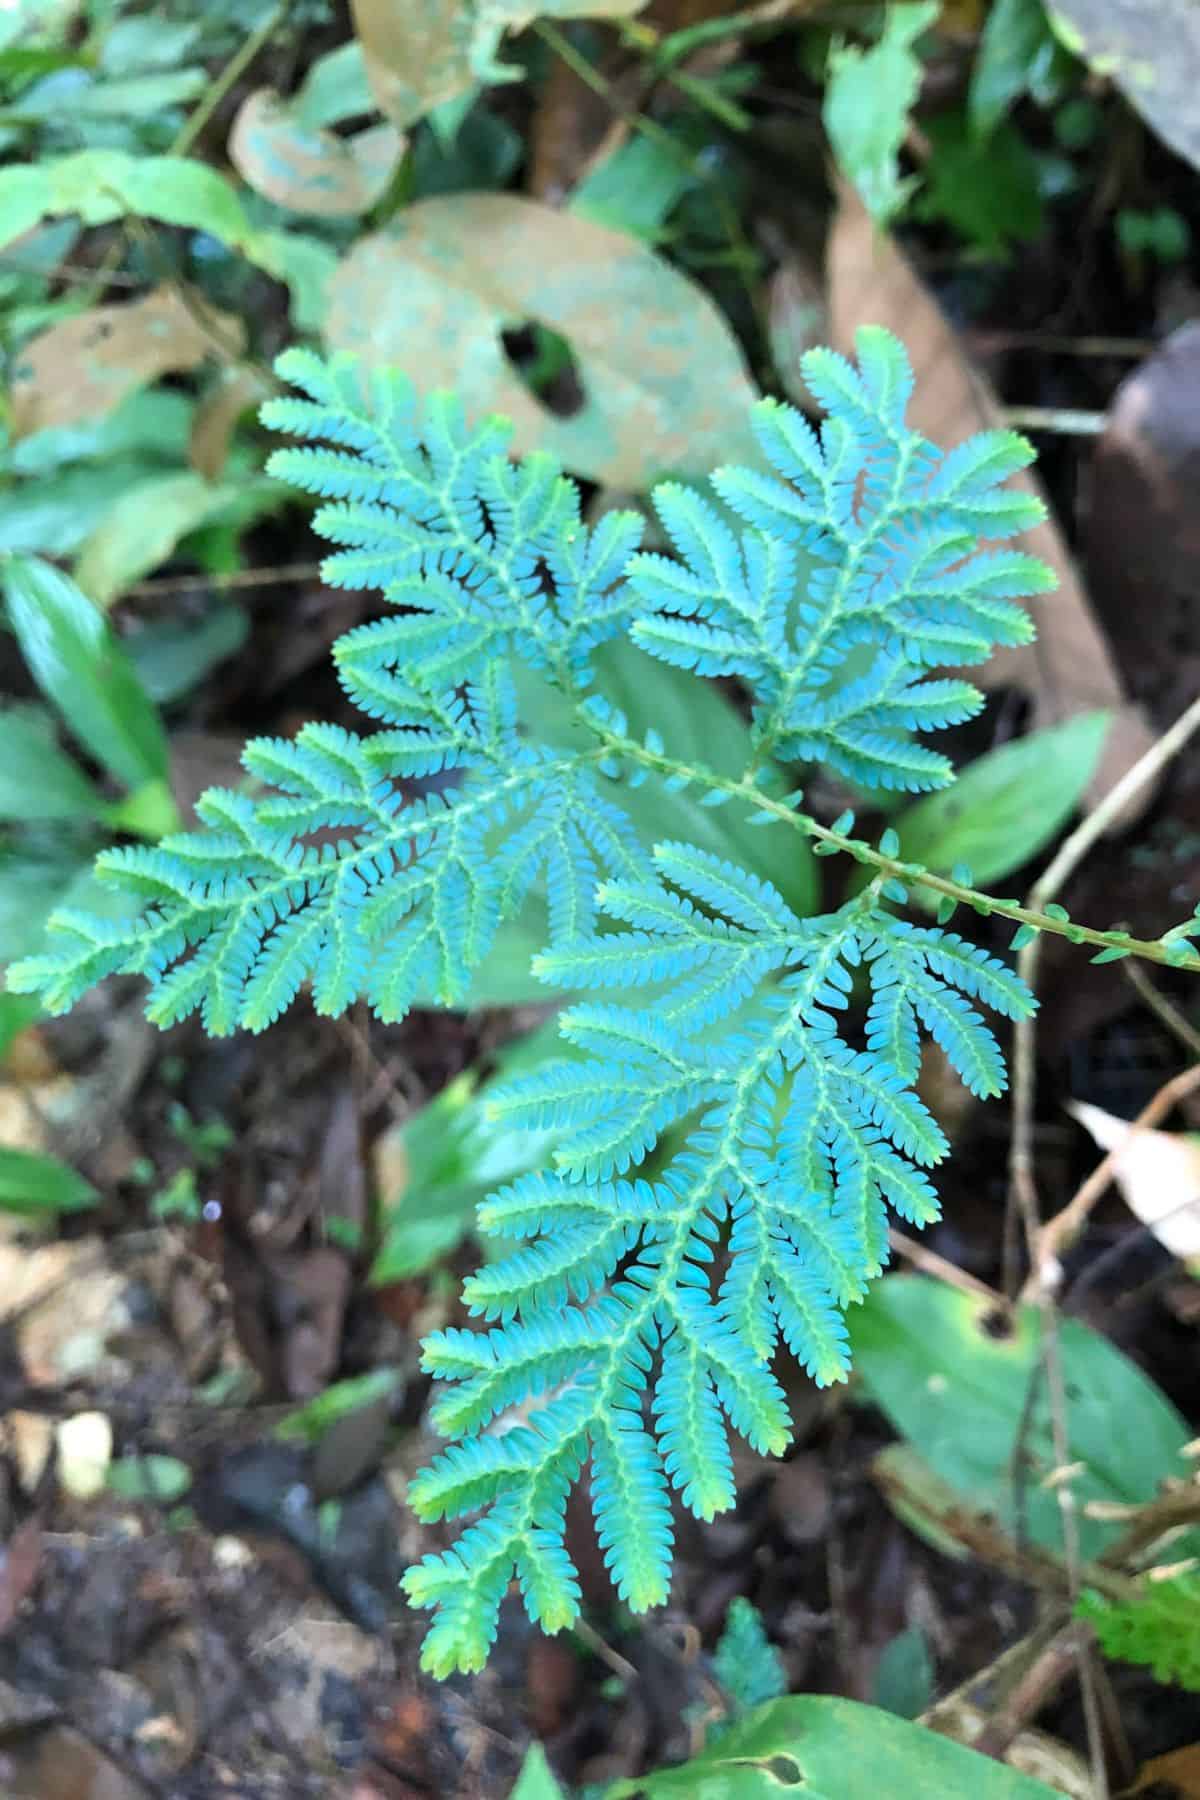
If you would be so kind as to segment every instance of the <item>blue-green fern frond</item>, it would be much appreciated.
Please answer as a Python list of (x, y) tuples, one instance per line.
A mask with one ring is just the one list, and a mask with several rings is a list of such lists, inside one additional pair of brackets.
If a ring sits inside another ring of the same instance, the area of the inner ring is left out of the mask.
[[(384, 1019), (399, 1019), (418, 998), (449, 1005), (461, 999), (503, 920), (535, 889), (546, 894), (552, 940), (565, 943), (594, 929), (597, 880), (643, 873), (645, 852), (601, 771), (599, 750), (554, 753), (522, 737), (511, 664), (520, 657), (572, 692), (584, 691), (590, 649), (627, 627), (631, 600), (623, 569), (641, 533), (637, 515), (611, 513), (591, 532), (580, 521), (578, 489), (542, 457), (511, 465), (503, 421), (469, 429), (454, 401), (437, 395), (420, 408), (404, 377), (376, 374), (367, 392), (355, 361), (288, 352), (278, 367), (303, 393), (267, 402), (266, 421), (308, 442), (274, 453), (274, 473), (335, 502), (320, 509), (315, 527), (342, 548), (324, 564), (326, 579), (346, 587), (379, 586), (399, 612), (350, 631), (333, 646), (336, 669), (351, 700), (380, 727), (365, 737), (333, 725), (307, 725), (292, 742), (263, 738), (248, 743), (242, 762), (264, 798), (212, 789), (197, 806), (203, 830), (102, 855), (97, 870), (130, 896), (125, 920), (63, 912), (51, 918), (46, 951), (9, 972), (12, 986), (40, 993), (59, 1012), (109, 973), (138, 973), (149, 981), (148, 1015), (164, 1026), (198, 1009), (210, 1033), (268, 1026), (308, 983), (318, 1012), (338, 1014), (363, 994)], [(422, 794), (410, 785), (452, 772), (456, 786)]]
[[(550, 1064), (498, 1088), (491, 1109), (503, 1123), (555, 1129), (557, 1171), (525, 1178), (481, 1209), (482, 1229), (525, 1241), (466, 1284), (467, 1306), (495, 1324), (480, 1333), (476, 1362), (457, 1370), (435, 1334), (426, 1365), (450, 1381), (434, 1414), (439, 1428), (459, 1441), (444, 1453), (469, 1504), (449, 1508), (445, 1480), (436, 1483), (437, 1517), (484, 1509), (490, 1584), (499, 1559), (517, 1574), (532, 1531), (555, 1549), (556, 1607), (573, 1617), (574, 1573), (563, 1560), (561, 1484), (590, 1459), (592, 1500), (602, 1547), (618, 1591), (637, 1608), (660, 1603), (668, 1593), (671, 1534), (668, 1488), (703, 1519), (733, 1503), (730, 1427), (758, 1449), (779, 1451), (791, 1435), (786, 1403), (769, 1361), (781, 1342), (821, 1385), (844, 1378), (848, 1357), (844, 1312), (886, 1263), (888, 1212), (922, 1225), (938, 1215), (928, 1170), (947, 1154), (947, 1140), (915, 1091), (921, 1031), (936, 1039), (974, 1092), (997, 1092), (1005, 1079), (997, 1045), (973, 1001), (1012, 1017), (1028, 1013), (1032, 996), (1008, 969), (955, 935), (900, 920), (870, 892), (825, 918), (798, 920), (772, 885), (689, 845), (666, 843), (654, 851), (660, 879), (604, 883), (598, 899), (607, 927), (544, 954), (538, 965), (549, 980), (611, 989), (622, 948), (650, 987), (639, 1009), (598, 999), (567, 1008), (560, 1027), (585, 1058)], [(486, 1653), (499, 1599), (485, 1614), (465, 1601), (476, 1572), (464, 1551), (447, 1611), (445, 1555), (430, 1557), (406, 1578), (413, 1603), (440, 1610), (426, 1653), (429, 1667), (478, 1667)], [(721, 972), (700, 1018), (678, 1003), (714, 965)], [(729, 998), (724, 977), (731, 967), (753, 967), (753, 1005)], [(498, 1460), (492, 1433), (506, 1444), (514, 1407), (519, 1411), (523, 1461)], [(852, 1030), (857, 983), (865, 986), (867, 1048)], [(433, 1517), (430, 1486), (413, 1489), (417, 1511)], [(659, 1151), (655, 1173), (623, 1179)]]
[[(934, 880), (856, 842), (849, 849), (883, 871), (854, 901), (819, 917), (799, 917), (772, 883), (672, 830), (646, 851), (642, 778), (711, 807), (736, 797), (760, 822), (789, 817), (825, 851), (846, 840), (783, 803), (768, 760), (818, 760), (865, 788), (927, 790), (950, 779), (949, 762), (920, 738), (971, 717), (980, 696), (951, 670), (1032, 635), (1021, 599), (1051, 584), (1035, 558), (977, 545), (1016, 536), (1041, 515), (1029, 494), (1003, 484), (1030, 460), (1023, 439), (992, 431), (944, 455), (903, 422), (912, 379), (902, 348), (884, 332), (861, 333), (857, 367), (825, 351), (805, 358), (805, 381), (828, 415), (817, 432), (793, 408), (764, 400), (754, 422), (771, 473), (725, 468), (712, 480), (735, 525), (697, 493), (667, 482), (654, 497), (672, 555), (638, 555), (639, 517), (617, 512), (585, 527), (578, 490), (542, 455), (511, 463), (505, 421), (471, 424), (448, 395), (419, 401), (403, 376), (291, 351), (278, 366), (297, 391), (267, 403), (264, 419), (298, 441), (272, 458), (271, 471), (321, 501), (315, 528), (336, 547), (323, 568), (331, 584), (379, 590), (385, 611), (333, 645), (337, 679), (370, 728), (318, 725), (246, 746), (247, 792), (211, 790), (198, 803), (200, 830), (104, 854), (99, 867), (129, 898), (126, 918), (56, 914), (45, 951), (8, 974), (59, 1012), (109, 973), (145, 976), (150, 1016), (164, 1025), (197, 1010), (211, 1033), (268, 1026), (306, 986), (323, 1014), (365, 998), (387, 1020), (420, 1003), (459, 1004), (502, 925), (536, 893), (547, 909), (547, 944), (533, 970), (573, 1001), (559, 1021), (572, 1053), (488, 1091), (496, 1119), (552, 1134), (555, 1165), (490, 1195), (479, 1215), (498, 1252), (463, 1288), (476, 1328), (434, 1331), (423, 1346), (444, 1448), (410, 1485), (421, 1518), (469, 1521), (454, 1545), (431, 1554), (405, 1578), (410, 1599), (435, 1614), (423, 1660), (436, 1673), (481, 1666), (514, 1579), (535, 1622), (557, 1631), (578, 1615), (581, 1586), (563, 1537), (568, 1494), (586, 1476), (599, 1538), (618, 1593), (637, 1610), (669, 1595), (674, 1500), (706, 1519), (734, 1503), (732, 1431), (762, 1453), (783, 1451), (792, 1427), (772, 1359), (784, 1348), (822, 1385), (847, 1373), (846, 1311), (887, 1261), (890, 1216), (922, 1225), (938, 1215), (931, 1171), (948, 1145), (916, 1089), (922, 1042), (933, 1039), (975, 1094), (1001, 1091), (1004, 1061), (984, 1011), (1021, 1018), (1033, 1001), (1017, 976), (957, 935), (896, 916), (908, 880)], [(603, 687), (605, 641), (626, 635), (668, 664), (741, 683), (753, 702), (755, 740), (740, 770), (680, 760), (653, 725), (636, 739)]]
[[(1020, 533), (1039, 521), (1043, 509), (1030, 494), (1000, 485), (1032, 460), (1030, 445), (1011, 432), (986, 432), (945, 456), (903, 422), (913, 378), (902, 346), (886, 332), (866, 327), (857, 336), (858, 368), (828, 350), (809, 351), (801, 365), (808, 386), (829, 414), (818, 433), (792, 406), (766, 399), (755, 408), (755, 431), (775, 476), (737, 467), (715, 471), (712, 487), (747, 527), (736, 534), (701, 496), (668, 483), (655, 491), (655, 505), (676, 555), (638, 554), (629, 569), (641, 606), (632, 635), (651, 654), (703, 675), (738, 675), (753, 692), (759, 743), (784, 759), (822, 760), (864, 787), (917, 790), (943, 786), (953, 775), (946, 758), (911, 741), (910, 734), (960, 722), (982, 703), (969, 683), (919, 680), (929, 667), (982, 661), (998, 645), (1029, 642), (1032, 624), (1018, 600), (1054, 586), (1052, 571), (1033, 557), (999, 550), (977, 555), (979, 537), (997, 540)], [(804, 592), (797, 592), (795, 546), (817, 562)]]

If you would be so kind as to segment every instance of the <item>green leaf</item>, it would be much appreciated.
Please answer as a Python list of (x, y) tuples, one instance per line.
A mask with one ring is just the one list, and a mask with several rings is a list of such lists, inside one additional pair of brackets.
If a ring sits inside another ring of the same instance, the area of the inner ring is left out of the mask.
[(58, 709), (69, 729), (116, 778), (135, 791), (147, 782), (168, 779), (167, 742), (157, 712), (143, 690), (134, 669), (101, 613), (70, 579), (40, 559), (14, 556), (2, 562), (4, 599), (24, 657), (42, 692)]
[(87, 885), (90, 899), (96, 899), (99, 886), (92, 872), (95, 838), (74, 839), (58, 833), (20, 834), (0, 843), (0, 966), (44, 948), (45, 922), (54, 908), (71, 898), (77, 886)]
[[(514, 420), (516, 451), (549, 450), (570, 470), (639, 491), (667, 470), (702, 477), (723, 460), (761, 460), (747, 417), (754, 394), (738, 344), (719, 310), (699, 287), (637, 240), (517, 195), (475, 193), (424, 200), (406, 209), (384, 231), (361, 238), (332, 278), (325, 336), (332, 347), (357, 351), (369, 366), (403, 365), (423, 391), (460, 384), (467, 369), (472, 417), (496, 408)], [(544, 326), (568, 339), (584, 389), (583, 404), (566, 417), (551, 413), (530, 392), (507, 357), (501, 332), (521, 322)]]
[(881, 225), (901, 210), (917, 183), (914, 177), (901, 178), (898, 157), (908, 126), (908, 116), (920, 90), (921, 64), (912, 47), (940, 14), (938, 0), (921, 0), (917, 3), (893, 4), (887, 8), (883, 33), (878, 43), (866, 51), (852, 46), (835, 47), (831, 55), (822, 117), (837, 164), (856, 188), (872, 217)]
[(0, 1146), (0, 1210), (30, 1216), (83, 1210), (96, 1205), (100, 1197), (96, 1189), (72, 1168), (51, 1155)]
[(511, 1792), (510, 1800), (565, 1800), (564, 1791), (552, 1773), (541, 1745), (534, 1743), (528, 1750), (516, 1784)]
[(184, 697), (214, 668), (241, 649), (249, 630), (248, 614), (239, 606), (222, 603), (196, 622), (168, 617), (147, 622), (124, 642), (145, 691), (156, 704), (165, 705)]
[[(383, 1285), (419, 1274), (447, 1257), (473, 1228), (476, 1206), (489, 1192), (549, 1163), (559, 1133), (513, 1127), (488, 1115), (488, 1082), (481, 1082), (478, 1070), (466, 1070), (404, 1124), (385, 1135), (375, 1154), (379, 1170), (396, 1170), (394, 1191), (381, 1195), (386, 1213), (383, 1242), (369, 1274), (372, 1285)], [(555, 1019), (500, 1055), (498, 1071), (509, 1075), (533, 1070), (550, 1058), (559, 1059), (570, 1050), (559, 1037)]]
[(27, 706), (0, 711), (0, 822), (48, 820), (69, 821), (91, 820), (103, 815), (106, 803), (76, 763), (59, 746), (51, 716), (41, 707)]
[(972, 1800), (1054, 1800), (1054, 1790), (923, 1727), (904, 1721), (884, 1711), (842, 1698), (809, 1695), (777, 1699), (721, 1735), (717, 1743), (685, 1765), (620, 1782), (609, 1789), (606, 1800), (770, 1800), (795, 1791), (808, 1800), (939, 1800), (970, 1795)]
[[(951, 788), (925, 796), (895, 818), (904, 858), (938, 873), (948, 873), (956, 863), (969, 863), (975, 884), (985, 887), (1022, 867), (1054, 840), (1077, 808), (1098, 763), (1112, 714), (1098, 711), (1080, 715), (1057, 726), (1034, 732), (979, 757), (964, 770)], [(922, 904), (933, 904), (917, 889)]]
[(890, 1639), (880, 1654), (874, 1677), (872, 1695), (875, 1704), (901, 1718), (914, 1719), (927, 1710), (934, 1697), (935, 1671), (927, 1638), (919, 1626), (911, 1626)]
[(35, 997), (16, 995), (0, 989), (0, 1063), (2, 1063), (16, 1037), (38, 1018), (41, 1010)]
[[(63, 465), (84, 461), (106, 462), (139, 454), (161, 458), (164, 463), (181, 462), (186, 458), (194, 404), (188, 396), (167, 388), (141, 388), (124, 398), (113, 411), (44, 429), (21, 439), (10, 451), (12, 470), (21, 476), (41, 476), (61, 470)], [(62, 547), (56, 539), (54, 549)]]
[(1091, 1622), (1106, 1656), (1150, 1667), (1159, 1682), (1176, 1684), (1200, 1693), (1200, 1579), (1189, 1573), (1169, 1579), (1144, 1579), (1137, 1599), (1118, 1605), (1091, 1591), (1083, 1593), (1077, 1608), (1077, 1615)]
[[(990, 1317), (986, 1303), (923, 1276), (893, 1275), (875, 1285), (849, 1319), (854, 1359), (865, 1391), (925, 1462), (975, 1509), (991, 1512), (1007, 1532), (1059, 1553), (1062, 1549), (1061, 1509), (1057, 1492), (1042, 1484), (1060, 1462), (1054, 1450), (1049, 1402), (1040, 1369), (1040, 1316), (1033, 1306), (1019, 1310), (1009, 1335)], [(1072, 1483), (1082, 1556), (1089, 1560), (1101, 1552), (1121, 1527), (1086, 1515), (1087, 1502), (1095, 1500), (1131, 1505), (1149, 1500), (1168, 1477), (1183, 1478), (1190, 1467), (1181, 1453), (1191, 1437), (1187, 1424), (1153, 1382), (1108, 1341), (1076, 1319), (1060, 1321), (1059, 1342), (1067, 1400), (1068, 1461), (1084, 1465)], [(1023, 1446), (1025, 1461), (1018, 1474), (1013, 1460)]]
[(287, 1414), (275, 1428), (275, 1435), (284, 1440), (296, 1440), (311, 1444), (318, 1443), (338, 1421), (392, 1395), (401, 1381), (400, 1370), (393, 1368), (378, 1368), (356, 1377), (351, 1377), (334, 1383), (301, 1407)]
[(743, 1596), (736, 1596), (730, 1603), (725, 1625), (713, 1656), (713, 1671), (737, 1713), (747, 1712), (786, 1692), (788, 1683), (781, 1657), (769, 1640), (757, 1608)]
[(45, 552), (64, 557), (75, 551), (130, 488), (157, 472), (157, 465), (141, 456), (121, 456), (99, 466), (78, 465), (21, 482), (0, 496), (0, 551), (23, 553)]
[(1055, 52), (1055, 41), (1041, 0), (993, 0), (986, 19), (968, 93), (967, 111), (971, 129), (978, 137), (988, 137), (1008, 111), (1028, 90)]
[(351, 40), (314, 60), (309, 66), (301, 86), (291, 100), (291, 112), (298, 123), (309, 130), (319, 130), (349, 118), (373, 113), (377, 107), (367, 80), (365, 60), (361, 44)]
[(160, 1453), (127, 1455), (112, 1463), (107, 1472), (107, 1484), (109, 1491), (130, 1502), (158, 1504), (168, 1506), (175, 1504), (188, 1492), (192, 1483), (192, 1472), (188, 1465), (176, 1458)]
[(915, 218), (944, 220), (984, 253), (998, 257), (1015, 244), (1037, 238), (1043, 223), (1040, 171), (1035, 156), (1020, 134), (1008, 123), (1000, 123), (985, 141), (970, 133), (962, 116), (948, 113), (928, 121), (925, 128), (933, 150), (926, 168), (926, 186), (912, 210)]
[(245, 256), (291, 287), (297, 324), (306, 330), (316, 327), (325, 284), (336, 261), (336, 253), (317, 239), (282, 230), (258, 230), (252, 226), (236, 189), (218, 171), (199, 161), (175, 156), (139, 156), (119, 150), (92, 149), (39, 163), (36, 167), (11, 167), (0, 171), (0, 249), (48, 217), (70, 212), (92, 226), (133, 214), (206, 234)]
[(74, 572), (82, 590), (100, 605), (107, 606), (134, 582), (166, 560), (181, 539), (239, 499), (241, 489), (231, 484), (212, 484), (193, 471), (177, 471), (150, 476), (125, 492), (84, 544)]
[(659, 237), (673, 208), (695, 181), (683, 145), (674, 156), (661, 142), (637, 134), (621, 144), (588, 173), (573, 191), (568, 210), (605, 227), (653, 242)]

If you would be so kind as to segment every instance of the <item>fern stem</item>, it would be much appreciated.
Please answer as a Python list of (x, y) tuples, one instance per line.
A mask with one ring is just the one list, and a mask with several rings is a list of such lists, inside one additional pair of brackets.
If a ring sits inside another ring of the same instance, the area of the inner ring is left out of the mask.
[(886, 879), (922, 888), (941, 897), (968, 906), (985, 917), (993, 914), (1030, 928), (1102, 950), (1111, 950), (1152, 962), (1200, 972), (1200, 953), (1179, 939), (1139, 940), (1117, 930), (1099, 930), (1006, 897), (992, 895), (884, 852), (864, 840), (848, 837), (765, 793), (751, 777), (723, 777), (701, 765), (685, 763), (646, 746), (584, 713), (592, 729), (600, 732), (610, 750), (631, 762), (685, 785), (696, 783), (711, 791), (739, 799), (834, 851), (842, 852)]

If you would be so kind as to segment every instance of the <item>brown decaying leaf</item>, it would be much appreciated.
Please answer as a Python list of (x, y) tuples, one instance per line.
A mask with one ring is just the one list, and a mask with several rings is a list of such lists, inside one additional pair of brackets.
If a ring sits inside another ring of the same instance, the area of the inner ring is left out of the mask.
[(1087, 573), (1097, 610), (1136, 692), (1161, 704), (1165, 713), (1180, 711), (1200, 683), (1200, 626), (1196, 624), (1195, 598), (1200, 581), (1200, 323), (1189, 323), (1176, 331), (1118, 387), (1093, 458), (1086, 528)]
[[(906, 344), (914, 369), (917, 387), (908, 413), (913, 425), (934, 442), (950, 447), (979, 429), (994, 427), (1000, 420), (999, 403), (983, 377), (972, 367), (951, 327), (894, 240), (877, 230), (855, 193), (840, 182), (838, 205), (826, 253), (832, 336), (838, 348), (851, 354), (856, 329), (865, 322), (886, 326)], [(1054, 724), (1079, 713), (1101, 708), (1117, 713), (1088, 794), (1094, 804), (1149, 746), (1153, 736), (1141, 710), (1127, 700), (1122, 680), (1062, 537), (1050, 515), (1021, 540), (1023, 547), (1049, 564), (1059, 578), (1058, 591), (1026, 602), (1039, 630), (1035, 645), (1001, 650), (971, 676), (985, 691), (1012, 686), (1023, 691), (1032, 703), (1034, 728)], [(1033, 471), (1025, 471), (1012, 482), (1045, 499)], [(1144, 789), (1140, 806), (1126, 810), (1119, 823), (1125, 827), (1151, 796)]]
[(419, 0), (350, 0), (353, 23), (365, 55), (369, 83), (383, 113), (403, 128), (439, 105), (471, 89), (497, 60), (500, 33), (520, 30), (537, 18), (627, 17), (639, 10), (645, 0)]
[[(667, 472), (701, 477), (720, 461), (760, 461), (748, 418), (755, 395), (735, 339), (717, 308), (698, 287), (633, 238), (512, 195), (470, 194), (425, 200), (405, 210), (387, 231), (362, 238), (341, 265), (331, 285), (326, 335), (333, 348), (358, 351), (368, 363), (399, 365), (424, 390), (450, 386), (463, 395), (474, 418), (497, 409), (514, 419), (516, 451), (549, 450), (576, 473), (635, 490)], [(505, 354), (501, 331), (533, 320), (568, 338), (584, 385), (584, 404), (571, 416), (555, 417), (525, 388)]]
[(1131, 1211), (1173, 1255), (1194, 1267), (1200, 1266), (1200, 1138), (1192, 1134), (1143, 1129), (1130, 1138), (1127, 1121), (1092, 1104), (1072, 1101), (1067, 1108), (1104, 1152), (1117, 1152), (1114, 1173), (1117, 1185)]
[(1194, 1743), (1147, 1762), (1140, 1771), (1137, 1783), (1131, 1791), (1133, 1795), (1144, 1794), (1158, 1796), (1166, 1800), (1200, 1800), (1200, 1743)]
[(0, 1551), (0, 1633), (8, 1630), (12, 1625), (22, 1604), (34, 1589), (41, 1569), (42, 1551), (42, 1522), (35, 1514), (28, 1518), (12, 1532)]
[(266, 398), (270, 390), (264, 376), (248, 365), (223, 369), (196, 409), (189, 434), (188, 457), (191, 467), (209, 481), (216, 482), (223, 472), (237, 424), (242, 415)]
[(272, 88), (260, 88), (247, 95), (234, 121), (228, 143), (229, 159), (251, 187), (275, 204), (295, 212), (324, 217), (355, 215), (366, 211), (383, 196), (406, 142), (390, 122), (370, 127), (347, 139), (330, 131), (306, 128), (293, 118), (278, 94)]
[(47, 329), (29, 342), (18, 355), (10, 389), (13, 437), (22, 438), (40, 430), (104, 418), (132, 391), (168, 372), (185, 372), (195, 368), (209, 355), (240, 352), (246, 342), (244, 321), (189, 295), (190, 305), (175, 286), (162, 286), (136, 301), (95, 307)]

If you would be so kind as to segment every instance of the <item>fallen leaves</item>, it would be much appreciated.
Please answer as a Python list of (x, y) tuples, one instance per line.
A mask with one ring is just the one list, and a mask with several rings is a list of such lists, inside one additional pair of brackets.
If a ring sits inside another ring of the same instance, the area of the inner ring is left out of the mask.
[(499, 59), (504, 33), (521, 29), (539, 16), (557, 19), (628, 16), (640, 10), (645, 0), (504, 0), (423, 0), (419, 6), (404, 0), (350, 0), (354, 26), (365, 55), (368, 79), (382, 112), (401, 128), (481, 83), (507, 79), (511, 73)]
[(404, 148), (404, 138), (391, 123), (375, 125), (347, 138), (302, 123), (273, 89), (261, 87), (246, 96), (233, 123), (228, 146), (230, 159), (248, 184), (264, 197), (287, 210), (322, 217), (354, 216), (367, 210), (382, 198)]
[[(851, 349), (857, 327), (866, 321), (887, 326), (905, 341), (914, 369), (917, 387), (908, 412), (912, 423), (932, 440), (946, 446), (1000, 422), (999, 403), (982, 376), (972, 367), (948, 322), (895, 241), (877, 230), (857, 195), (843, 183), (826, 254), (832, 335), (839, 349)], [(1094, 804), (1148, 748), (1153, 736), (1141, 710), (1128, 701), (1120, 675), (1059, 529), (1051, 516), (1023, 536), (1022, 547), (1047, 562), (1059, 577), (1058, 591), (1026, 602), (1039, 630), (1035, 645), (1000, 650), (973, 677), (986, 690), (1016, 686), (1031, 700), (1033, 727), (1050, 726), (1084, 712), (1109, 709), (1116, 714), (1088, 794)], [(1045, 499), (1037, 476), (1025, 470), (1012, 483)]]
[(173, 286), (161, 286), (139, 300), (94, 307), (49, 327), (24, 346), (16, 360), (9, 394), (14, 438), (23, 438), (37, 431), (105, 418), (133, 391), (165, 374), (192, 371), (211, 355), (239, 354), (245, 345), (245, 324), (240, 318), (216, 309)]
[(1116, 1152), (1112, 1176), (1131, 1211), (1173, 1255), (1186, 1263), (1200, 1266), (1200, 1135), (1143, 1129), (1131, 1134), (1128, 1122), (1090, 1103), (1071, 1102), (1068, 1109), (1104, 1152)]
[[(638, 241), (583, 219), (510, 195), (469, 194), (426, 200), (406, 209), (387, 230), (359, 240), (332, 280), (326, 335), (333, 347), (358, 351), (368, 363), (403, 366), (422, 388), (455, 387), (477, 416), (496, 409), (513, 417), (517, 452), (546, 449), (579, 474), (638, 491), (668, 472), (701, 477), (720, 461), (759, 460), (748, 417), (755, 394), (736, 342), (722, 315), (702, 290)], [(555, 416), (522, 382), (505, 351), (501, 333), (529, 322), (562, 334), (570, 343), (585, 395), (571, 416)]]

